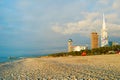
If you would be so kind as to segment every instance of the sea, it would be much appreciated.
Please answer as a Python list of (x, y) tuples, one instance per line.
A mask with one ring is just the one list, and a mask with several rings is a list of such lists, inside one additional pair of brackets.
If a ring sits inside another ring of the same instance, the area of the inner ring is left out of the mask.
[(6, 57), (0, 57), (0, 63), (2, 63), (8, 61), (8, 58)]
[(7, 57), (0, 57), (0, 64), (3, 63), (7, 62), (11, 62), (25, 58), (28, 58), (26, 57), (20, 57), (11, 56)]
[(41, 54), (37, 55), (30, 55), (18, 56), (10, 56), (0, 57), (0, 64), (3, 63), (7, 62), (11, 62), (22, 59), (28, 58), (32, 58), (44, 56), (49, 55), (47, 54), (46, 54), (42, 55), (44, 54)]
[(31, 53), (27, 53), (20, 55), (15, 55), (18, 53), (14, 54), (10, 54), (8, 55), (7, 53), (3, 55), (0, 55), (0, 65), (2, 63), (14, 61), (19, 60), (25, 58), (31, 58), (38, 57), (45, 56), (52, 53), (64, 52), (67, 50), (63, 47), (60, 47), (59, 49), (58, 47), (56, 48), (49, 49), (42, 51), (41, 49), (41, 52), (34, 54), (36, 53), (29, 54)]

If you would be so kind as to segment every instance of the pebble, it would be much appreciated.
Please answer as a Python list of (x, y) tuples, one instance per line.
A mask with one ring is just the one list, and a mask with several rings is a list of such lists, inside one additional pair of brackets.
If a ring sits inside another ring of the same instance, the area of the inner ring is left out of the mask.
[[(31, 79), (38, 80), (87, 80), (85, 79), (90, 80), (105, 80), (105, 79), (109, 80), (111, 79), (118, 80), (120, 79), (120, 75), (117, 74), (120, 74), (120, 70), (112, 69), (114, 68), (114, 64), (111, 68), (111, 65), (110, 65), (105, 64), (97, 66), (94, 62), (94, 64), (89, 63), (85, 64), (78, 64), (62, 62), (58, 62), (53, 60), (45, 59), (30, 59), (30, 62), (29, 59), (28, 59), (24, 61), (23, 61), (20, 63), (13, 63), (11, 64), (15, 66), (7, 67), (9, 66), (4, 67), (4, 69), (4, 71), (3, 69), (1, 73), (0, 71), (0, 80), (4, 80), (3, 78), (7, 79), (11, 79), (13, 78), (17, 80), (33, 80)], [(1, 70), (3, 67), (1, 66), (0, 67)], [(9, 65), (11, 65), (10, 63)], [(110, 68), (108, 67), (110, 66)], [(117, 69), (119, 69), (118, 67)], [(118, 65), (119, 67), (119, 64)], [(116, 65), (115, 66), (116, 68)]]

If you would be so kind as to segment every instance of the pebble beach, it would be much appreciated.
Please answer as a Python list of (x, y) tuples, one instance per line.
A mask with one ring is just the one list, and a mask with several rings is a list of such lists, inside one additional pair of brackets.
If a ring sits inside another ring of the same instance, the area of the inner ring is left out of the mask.
[(110, 55), (104, 55), (86, 56), (77, 56), (59, 57), (49, 57), (33, 58), (29, 58), (18, 60), (14, 62), (1, 63), (0, 66), (0, 80), (120, 80), (120, 55), (118, 54), (114, 54)]

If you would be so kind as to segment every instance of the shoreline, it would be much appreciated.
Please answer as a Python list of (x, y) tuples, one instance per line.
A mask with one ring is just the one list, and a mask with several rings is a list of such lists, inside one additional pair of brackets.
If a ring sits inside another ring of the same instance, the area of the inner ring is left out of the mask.
[(55, 57), (43, 57), (37, 58), (39, 57), (33, 58), (27, 58), (15, 61), (10, 64), (5, 64), (2, 66), (0, 66), (0, 78), (6, 79), (9, 80), (16, 80), (20, 79), (23, 80), (30, 79), (36, 80), (34, 79), (41, 80), (48, 80), (46, 79), (53, 80), (70, 80), (91, 79), (97, 80), (100, 79), (110, 80), (111, 79), (120, 79), (120, 59), (120, 55), (116, 54), (111, 54), (113, 55), (104, 55), (86, 56), (79, 56)]

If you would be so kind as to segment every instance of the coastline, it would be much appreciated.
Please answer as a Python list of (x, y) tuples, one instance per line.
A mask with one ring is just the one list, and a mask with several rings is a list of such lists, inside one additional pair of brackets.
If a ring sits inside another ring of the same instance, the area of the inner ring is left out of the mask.
[(120, 79), (120, 59), (120, 55), (116, 54), (111, 54), (113, 55), (104, 55), (86, 56), (79, 56), (55, 57), (49, 57), (31, 58), (27, 58), (19, 60), (9, 63), (4, 64), (3, 62), (2, 67), (0, 63), (0, 78), (6, 79), (8, 80), (12, 80), (12, 79), (16, 80), (20, 79), (23, 80), (27, 79), (31, 79), (36, 80), (34, 79), (41, 80), (48, 80), (46, 79), (52, 80), (50, 79), (57, 80), (69, 80), (92, 79), (96, 80), (101, 79), (106, 79), (104, 80), (110, 79), (108, 80), (115, 79)]

